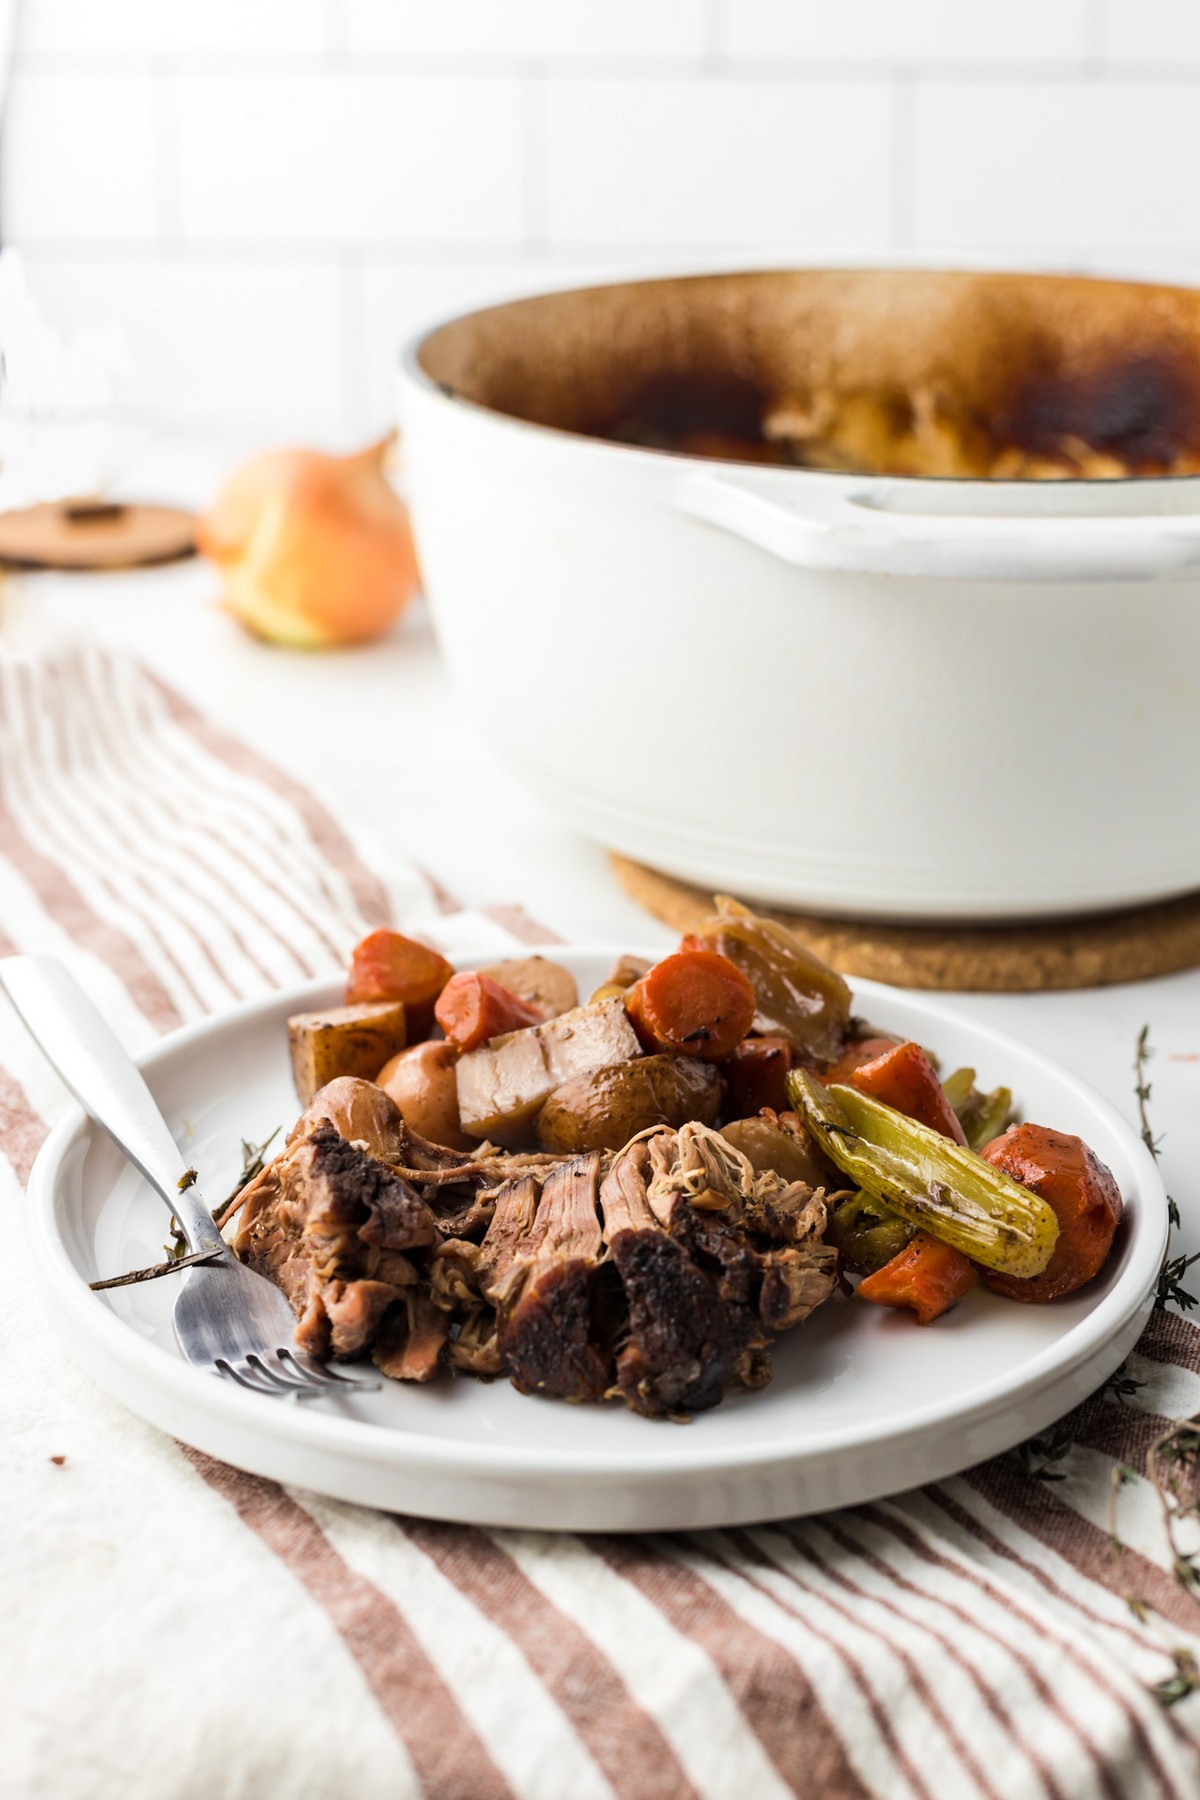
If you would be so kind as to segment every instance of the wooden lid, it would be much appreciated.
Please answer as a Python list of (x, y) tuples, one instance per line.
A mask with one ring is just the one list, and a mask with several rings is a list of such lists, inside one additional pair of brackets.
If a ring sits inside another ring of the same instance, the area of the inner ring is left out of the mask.
[[(1200, 965), (1200, 893), (1182, 898), (1091, 917), (1010, 926), (892, 925), (855, 922), (754, 903), (758, 911), (788, 924), (809, 947), (841, 972), (911, 988), (1011, 992), (1063, 990), (1100, 986), (1159, 976)], [(614, 853), (610, 858), (618, 878), (628, 894), (658, 918), (684, 934), (712, 912), (712, 894)]]
[(80, 500), (49, 503), (0, 514), (0, 563), (17, 567), (72, 570), (118, 569), (175, 560), (195, 553), (195, 516), (188, 511), (162, 506)]

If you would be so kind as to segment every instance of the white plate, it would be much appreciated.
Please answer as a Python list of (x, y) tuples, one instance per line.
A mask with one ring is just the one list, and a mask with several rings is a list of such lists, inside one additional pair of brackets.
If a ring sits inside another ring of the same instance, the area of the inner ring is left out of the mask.
[[(1148, 1311), (1167, 1236), (1166, 1196), (1156, 1166), (1135, 1132), (1101, 1098), (1060, 1066), (937, 1001), (863, 981), (854, 984), (858, 1012), (935, 1048), (948, 1067), (970, 1063), (984, 1085), (1010, 1084), (1022, 1115), (1082, 1135), (1112, 1169), (1126, 1201), (1125, 1221), (1105, 1274), (1084, 1291), (1050, 1306), (1021, 1306), (979, 1289), (936, 1324), (923, 1330), (905, 1313), (834, 1299), (778, 1344), (773, 1383), (763, 1392), (737, 1394), (685, 1426), (642, 1419), (618, 1406), (573, 1406), (521, 1396), (506, 1383), (444, 1378), (424, 1387), (385, 1383), (386, 1391), (349, 1400), (293, 1404), (255, 1396), (184, 1364), (171, 1336), (171, 1279), (95, 1294), (86, 1282), (161, 1259), (165, 1217), (161, 1203), (78, 1111), (58, 1125), (40, 1153), (30, 1184), (37, 1266), (47, 1304), (64, 1341), (97, 1380), (141, 1416), (191, 1445), (244, 1469), (351, 1501), (442, 1519), (529, 1527), (618, 1530), (706, 1527), (829, 1509), (936, 1479), (996, 1454), (1046, 1426), (1092, 1392), (1133, 1348)], [(243, 1138), (259, 1140), (296, 1117), (283, 1025), (288, 1013), (336, 1000), (337, 988), (326, 982), (259, 1002), (168, 1037), (143, 1063), (147, 1078), (213, 1204), (234, 1185)], [(574, 970), (585, 993), (602, 978), (616, 951), (547, 947)]]

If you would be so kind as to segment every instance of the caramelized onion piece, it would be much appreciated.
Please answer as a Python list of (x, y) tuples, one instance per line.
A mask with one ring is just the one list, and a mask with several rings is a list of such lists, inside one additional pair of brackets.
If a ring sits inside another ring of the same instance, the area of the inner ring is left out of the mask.
[(717, 913), (685, 940), (688, 945), (715, 950), (737, 965), (754, 985), (758, 1006), (753, 1025), (758, 1033), (784, 1036), (803, 1057), (820, 1061), (832, 1059), (846, 1033), (850, 1019), (851, 995), (847, 983), (782, 924), (755, 914), (733, 898), (717, 896)]

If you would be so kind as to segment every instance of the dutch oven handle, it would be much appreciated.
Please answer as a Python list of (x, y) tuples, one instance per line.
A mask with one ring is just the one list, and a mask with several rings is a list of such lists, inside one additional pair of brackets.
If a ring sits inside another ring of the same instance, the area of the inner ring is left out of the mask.
[(887, 510), (868, 490), (848, 495), (843, 492), (823, 511), (800, 511), (727, 474), (687, 474), (676, 492), (676, 504), (685, 513), (796, 566), (850, 572), (970, 580), (1018, 580), (1048, 582), (1200, 578), (1200, 515), (1159, 513), (1117, 517), (914, 514)]

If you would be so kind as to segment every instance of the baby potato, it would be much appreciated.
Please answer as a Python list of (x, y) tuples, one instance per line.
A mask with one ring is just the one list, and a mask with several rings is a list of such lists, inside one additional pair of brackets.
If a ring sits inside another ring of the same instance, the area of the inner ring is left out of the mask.
[(653, 1125), (679, 1126), (691, 1120), (714, 1124), (722, 1096), (722, 1079), (714, 1066), (685, 1055), (657, 1054), (600, 1069), (568, 1080), (550, 1095), (537, 1118), (536, 1133), (543, 1150), (572, 1154), (594, 1149), (621, 1149), (635, 1134)]
[(578, 989), (575, 979), (565, 967), (540, 955), (502, 961), (480, 970), (480, 974), (489, 976), (510, 992), (540, 1008), (547, 1019), (557, 1017), (579, 1005)]
[(730, 1122), (721, 1128), (721, 1136), (747, 1157), (758, 1174), (772, 1169), (789, 1182), (800, 1180), (812, 1187), (842, 1187), (843, 1181), (803, 1130), (788, 1131), (762, 1117), (749, 1117)]
[(462, 1130), (458, 1102), (455, 1068), (459, 1055), (457, 1047), (448, 1041), (430, 1040), (413, 1046), (392, 1057), (377, 1074), (376, 1083), (396, 1104), (407, 1126), (418, 1135), (447, 1148), (466, 1150), (473, 1146)]

